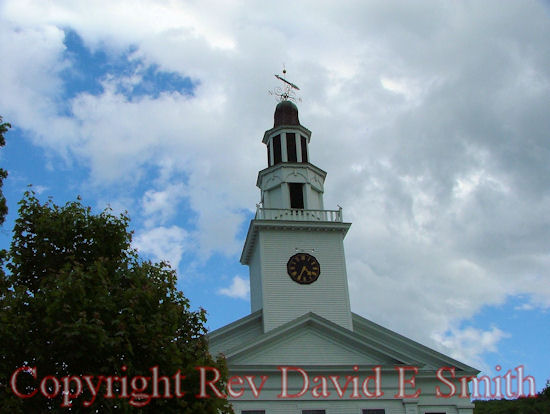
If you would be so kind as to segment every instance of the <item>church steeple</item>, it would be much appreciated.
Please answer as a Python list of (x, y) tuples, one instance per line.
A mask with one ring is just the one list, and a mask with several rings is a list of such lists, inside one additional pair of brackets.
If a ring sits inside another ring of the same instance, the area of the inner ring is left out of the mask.
[(274, 117), (274, 127), (265, 132), (262, 142), (267, 146), (268, 167), (258, 172), (257, 186), (261, 189), (261, 202), (257, 209), (256, 216), (251, 222), (241, 257), (241, 263), (250, 266), (251, 304), (252, 313), (262, 309), (264, 332), (269, 331), (306, 313), (313, 312), (347, 329), (352, 329), (351, 314), (343, 245), (343, 239), (351, 224), (342, 221), (342, 210), (324, 210), (323, 195), (326, 172), (311, 163), (308, 145), (311, 139), (311, 131), (300, 124), (297, 105), (284, 99), (276, 107)]
[[(297, 106), (290, 101), (289, 87), (297, 89), (295, 85), (276, 75), (281, 80), (289, 85), (286, 90), (277, 94), (282, 99), (275, 109), (274, 126), (264, 133), (263, 142), (267, 146), (268, 158), (267, 167), (259, 171), (257, 185), (261, 189), (262, 200), (249, 226), (240, 261), (249, 267), (251, 314), (210, 334), (210, 349), (213, 354), (224, 353), (229, 371), (236, 378), (246, 373), (267, 381), (264, 393), (244, 391), (228, 395), (236, 412), (323, 412), (393, 412), (418, 414), (430, 409), (447, 413), (472, 414), (472, 404), (457, 395), (438, 402), (434, 388), (440, 367), (451, 367), (458, 372), (454, 383), (459, 387), (459, 379), (476, 377), (478, 371), (427, 348), (351, 312), (344, 249), (344, 237), (352, 224), (343, 222), (342, 210), (325, 210), (323, 204), (323, 189), (326, 173), (313, 164), (309, 152), (311, 132), (300, 123)], [(349, 391), (338, 396), (316, 379), (348, 377), (351, 366), (354, 376), (362, 381), (363, 394)], [(412, 399), (406, 392), (396, 396), (396, 384), (402, 383), (402, 372), (394, 369), (412, 367), (418, 371), (416, 389), (428, 392)], [(317, 375), (312, 381), (318, 385), (308, 387), (307, 380), (294, 372), (288, 376), (280, 367), (300, 367)], [(380, 373), (390, 377), (381, 380)], [(378, 397), (372, 403), (366, 400)]]
[(308, 146), (311, 135), (311, 131), (301, 125), (299, 121), (298, 110), (295, 104), (290, 101), (282, 101), (277, 105), (274, 115), (274, 127), (265, 133), (263, 141), (267, 146), (268, 156), (268, 166), (276, 165), (282, 162), (295, 162), (306, 163), (309, 161), (308, 152)]
[[(264, 133), (263, 143), (267, 145), (268, 168), (259, 172), (257, 186), (261, 189), (262, 205), (264, 209), (323, 210), (323, 187), (326, 173), (322, 170), (310, 163), (309, 150), (308, 146), (311, 139), (311, 131), (299, 123), (298, 109), (294, 103), (284, 100), (277, 105), (274, 116), (274, 127)], [(296, 215), (301, 211), (295, 211)]]

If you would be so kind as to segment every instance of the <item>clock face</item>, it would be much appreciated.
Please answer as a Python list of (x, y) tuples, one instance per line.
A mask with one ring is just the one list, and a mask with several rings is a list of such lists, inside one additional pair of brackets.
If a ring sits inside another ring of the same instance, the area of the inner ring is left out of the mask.
[(287, 264), (287, 272), (292, 280), (300, 284), (310, 284), (316, 281), (320, 274), (320, 267), (319, 263), (315, 257), (306, 253), (298, 253), (290, 258)]

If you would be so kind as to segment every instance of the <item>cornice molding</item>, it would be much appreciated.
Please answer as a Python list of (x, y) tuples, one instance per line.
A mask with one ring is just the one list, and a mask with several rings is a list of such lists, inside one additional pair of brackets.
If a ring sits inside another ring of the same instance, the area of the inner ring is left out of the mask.
[(258, 230), (303, 230), (315, 232), (316, 231), (341, 232), (344, 238), (352, 223), (333, 222), (325, 221), (304, 221), (270, 220), (261, 220), (253, 219), (250, 223), (240, 260), (240, 263), (244, 265), (248, 265), (251, 254), (257, 240)]

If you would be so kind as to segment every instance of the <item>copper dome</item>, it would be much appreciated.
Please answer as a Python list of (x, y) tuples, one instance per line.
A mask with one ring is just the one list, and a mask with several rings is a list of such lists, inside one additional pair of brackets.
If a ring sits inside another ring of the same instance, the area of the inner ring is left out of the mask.
[(300, 125), (298, 114), (298, 109), (296, 105), (290, 101), (286, 100), (279, 103), (275, 109), (274, 120), (274, 127), (286, 125)]

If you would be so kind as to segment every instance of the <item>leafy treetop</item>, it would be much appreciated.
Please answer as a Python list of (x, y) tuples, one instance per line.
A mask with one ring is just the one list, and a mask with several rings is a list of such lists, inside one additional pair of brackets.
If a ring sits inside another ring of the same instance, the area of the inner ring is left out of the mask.
[[(185, 395), (181, 398), (153, 399), (140, 411), (145, 412), (212, 413), (232, 413), (227, 400), (218, 398), (196, 399), (199, 384), (197, 366), (215, 367), (226, 377), (225, 361), (210, 356), (205, 335), (205, 311), (190, 311), (189, 301), (176, 288), (176, 274), (167, 264), (142, 261), (131, 247), (131, 234), (127, 229), (129, 218), (124, 214), (115, 217), (109, 210), (96, 215), (78, 200), (60, 207), (51, 202), (41, 203), (32, 192), (28, 192), (20, 203), (7, 265), (9, 274), (0, 276), (0, 405), (8, 412), (66, 412), (67, 408), (61, 408), (61, 396), (48, 400), (38, 394), (34, 398), (20, 399), (11, 392), (8, 381), (13, 371), (22, 366), (36, 367), (39, 379), (49, 374), (59, 378), (69, 375), (151, 376), (150, 368), (157, 366), (160, 374), (170, 376), (180, 370), (186, 377), (182, 385)], [(82, 401), (89, 400), (91, 395), (84, 393), (73, 402), (70, 412), (129, 412), (134, 410), (128, 398), (106, 399), (101, 392), (91, 408), (83, 408)], [(30, 392), (38, 387), (36, 381), (29, 375), (19, 375), (18, 389)]]
[[(1, 168), (0, 169), (0, 225), (3, 224), (8, 211), (5, 197), (2, 192), (3, 181), (8, 175), (7, 171)], [(5, 144), (5, 138), (4, 134), (7, 133), (8, 129), (11, 128), (11, 124), (3, 122), (2, 116), (0, 116), (0, 147), (3, 147)]]

